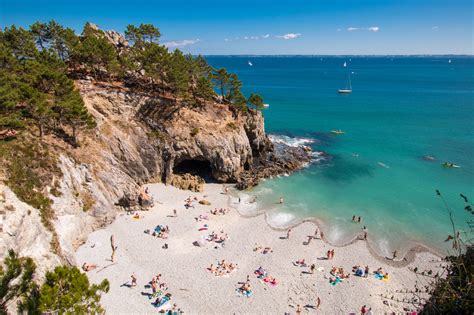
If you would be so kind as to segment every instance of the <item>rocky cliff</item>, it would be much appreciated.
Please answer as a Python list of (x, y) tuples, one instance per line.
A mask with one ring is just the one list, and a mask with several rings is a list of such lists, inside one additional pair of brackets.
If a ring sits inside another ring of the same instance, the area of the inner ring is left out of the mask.
[(3, 210), (3, 232), (0, 250), (4, 251), (8, 248), (14, 248), (24, 256), (30, 256), (38, 262), (40, 273), (62, 261), (75, 264), (73, 252), (91, 231), (113, 220), (120, 207), (133, 207), (137, 204), (140, 186), (146, 182), (161, 181), (193, 189), (199, 189), (200, 183), (189, 183), (194, 179), (234, 183), (242, 189), (256, 184), (261, 177), (267, 177), (297, 169), (310, 159), (308, 152), (299, 148), (275, 150), (265, 133), (262, 112), (251, 110), (245, 113), (233, 110), (230, 106), (217, 103), (190, 106), (163, 95), (153, 95), (127, 88), (122, 83), (98, 83), (91, 80), (80, 80), (75, 83), (98, 126), (92, 133), (82, 135), (79, 148), (59, 146), (54, 150), (62, 176), (54, 183), (60, 193), (49, 194), (54, 212), (54, 226), (60, 242), (60, 254), (52, 254), (48, 246), (51, 236), (41, 225), (37, 210), (19, 201), (7, 186), (2, 186), (0, 205), (9, 210)]

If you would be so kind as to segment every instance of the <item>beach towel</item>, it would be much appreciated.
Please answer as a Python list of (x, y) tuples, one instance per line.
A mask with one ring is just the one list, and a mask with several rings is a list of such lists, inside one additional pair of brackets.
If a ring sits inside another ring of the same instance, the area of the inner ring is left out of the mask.
[(163, 309), (165, 304), (167, 304), (169, 301), (170, 300), (168, 296), (164, 295), (166, 296), (163, 296), (159, 302), (160, 303), (151, 303), (157, 308), (159, 308), (159, 310)]
[(248, 292), (244, 292), (241, 288), (237, 288), (239, 289), (236, 289), (236, 295), (239, 296), (244, 296), (248, 298), (252, 296), (253, 292), (253, 290), (252, 290)]
[(338, 277), (337, 276), (334, 282), (330, 282), (331, 284), (335, 286), (336, 284), (342, 282), (342, 281), (343, 280)]
[(383, 275), (378, 273), (376, 273), (375, 272), (374, 277), (379, 280), (383, 280)]

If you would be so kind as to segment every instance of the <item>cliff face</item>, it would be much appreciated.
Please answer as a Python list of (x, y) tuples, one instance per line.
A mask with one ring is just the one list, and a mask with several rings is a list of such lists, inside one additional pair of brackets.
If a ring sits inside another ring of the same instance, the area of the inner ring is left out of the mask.
[[(88, 109), (93, 115), (97, 123), (95, 132), (81, 136), (81, 147), (74, 149), (66, 146), (56, 151), (62, 175), (57, 184), (60, 194), (50, 195), (55, 216), (54, 225), (60, 241), (63, 260), (75, 263), (72, 253), (89, 232), (113, 220), (117, 212), (117, 203), (128, 207), (136, 202), (140, 184), (152, 181), (172, 182), (177, 173), (194, 173), (207, 179), (222, 182), (237, 182), (244, 171), (252, 166), (255, 154), (259, 154), (270, 143), (265, 136), (262, 115), (258, 112), (237, 115), (227, 105), (213, 104), (197, 107), (182, 106), (165, 97), (156, 97), (129, 90), (120, 85), (106, 84), (95, 84), (89, 80), (76, 82)], [(2, 206), (15, 207), (18, 211), (7, 211), (3, 222), (4, 236), (0, 248), (3, 253), (8, 248), (19, 249), (21, 254), (31, 256), (45, 269), (58, 263), (60, 258), (51, 253), (47, 245), (51, 237), (41, 225), (40, 220), (35, 217), (36, 209), (27, 209), (28, 205), (19, 202), (7, 186), (2, 186)], [(38, 248), (34, 245), (37, 240), (43, 243)]]
[[(3, 240), (0, 244), (0, 252), (12, 248), (35, 259), (41, 272), (51, 268), (61, 262), (75, 264), (73, 252), (90, 232), (112, 221), (120, 209), (117, 205), (128, 207), (136, 205), (141, 185), (147, 182), (159, 181), (177, 184), (187, 187), (200, 187), (199, 183), (189, 183), (189, 179), (198, 176), (209, 181), (232, 182), (242, 189), (258, 183), (259, 179), (294, 170), (311, 159), (305, 150), (291, 148), (276, 150), (265, 134), (263, 117), (260, 112), (252, 110), (246, 113), (236, 112), (227, 105), (217, 103), (195, 106), (183, 105), (164, 96), (156, 96), (127, 89), (122, 84), (96, 83), (85, 79), (76, 82), (87, 107), (98, 124), (94, 131), (82, 135), (79, 149), (57, 144), (55, 150), (62, 175), (55, 185), (60, 194), (49, 194), (55, 215), (53, 224), (59, 238), (61, 257), (52, 253), (48, 245), (52, 235), (42, 226), (38, 211), (19, 201), (7, 186), (0, 186), (2, 190), (0, 205), (21, 209), (17, 211), (7, 211), (3, 223)], [(43, 141), (56, 141), (52, 138)]]

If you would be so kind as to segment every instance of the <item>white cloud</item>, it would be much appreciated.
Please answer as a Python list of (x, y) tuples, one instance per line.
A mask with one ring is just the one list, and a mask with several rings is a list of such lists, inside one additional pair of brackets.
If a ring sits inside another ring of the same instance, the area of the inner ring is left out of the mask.
[(246, 36), (242, 38), (245, 40), (248, 40), (249, 38), (250, 37)]
[(439, 27), (437, 26), (432, 26), (432, 29), (435, 30), (439, 29)]
[(189, 40), (171, 41), (163, 43), (166, 47), (173, 48), (178, 47), (182, 47), (195, 44), (201, 41), (199, 40), (201, 39), (191, 39), (193, 40)]
[(267, 34), (260, 36), (264, 39), (266, 39), (270, 37), (270, 34)]
[(377, 26), (374, 26), (370, 27), (363, 28), (357, 27), (349, 27), (348, 26), (347, 31), (366, 31), (377, 32), (381, 29)]
[(232, 40), (229, 40), (231, 39), (226, 38), (223, 40), (227, 42)]
[(289, 33), (287, 34), (274, 36), (277, 38), (279, 38), (287, 40), (293, 39), (297, 38), (301, 36), (301, 33)]

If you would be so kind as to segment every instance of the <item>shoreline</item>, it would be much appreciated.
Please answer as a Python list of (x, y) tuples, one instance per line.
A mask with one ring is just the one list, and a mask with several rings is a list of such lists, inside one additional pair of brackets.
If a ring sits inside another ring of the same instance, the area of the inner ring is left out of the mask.
[[(148, 211), (140, 212), (141, 218), (136, 220), (124, 213), (119, 214), (113, 223), (90, 234), (87, 240), (75, 253), (78, 266), (85, 262), (98, 264), (98, 270), (87, 273), (91, 282), (96, 284), (107, 277), (111, 284), (109, 293), (103, 295), (102, 304), (109, 313), (148, 313), (155, 310), (146, 296), (150, 290), (143, 286), (158, 272), (162, 274), (175, 303), (187, 313), (242, 313), (272, 313), (295, 312), (296, 305), (312, 305), (316, 296), (322, 299), (320, 311), (324, 313), (341, 313), (356, 312), (364, 304), (370, 306), (376, 314), (394, 311), (400, 312), (404, 307), (413, 308), (410, 303), (385, 298), (391, 295), (397, 296), (408, 290), (413, 290), (417, 282), (431, 282), (431, 278), (412, 271), (411, 269), (440, 271), (444, 263), (439, 257), (428, 252), (413, 251), (413, 259), (394, 264), (386, 259), (374, 256), (366, 245), (356, 241), (343, 247), (333, 246), (318, 238), (305, 245), (304, 241), (314, 234), (315, 223), (307, 221), (298, 223), (288, 240), (281, 231), (269, 227), (265, 216), (245, 217), (232, 207), (229, 195), (224, 194), (220, 184), (206, 184), (202, 193), (196, 193), (161, 184), (148, 184), (149, 189), (156, 202), (154, 207)], [(331, 266), (340, 266), (349, 272), (354, 265), (369, 266), (372, 272), (380, 267), (391, 274), (390, 281), (379, 281), (371, 275), (367, 278), (353, 276), (334, 286), (329, 283)], [(206, 270), (209, 265), (223, 259), (238, 265), (237, 271), (222, 277), (216, 277)], [(201, 246), (192, 245), (211, 231), (224, 231), (229, 237), (224, 246), (208, 242)], [(272, 287), (257, 280), (253, 273), (260, 265), (278, 280), (278, 285)], [(169, 237), (165, 240), (154, 237), (143, 232), (159, 224), (170, 225)], [(245, 299), (234, 292), (245, 279), (248, 274), (253, 288), (253, 296)], [(194, 208), (184, 209), (183, 200), (189, 196), (210, 201), (212, 206), (201, 205), (195, 201)], [(109, 237), (113, 234), (119, 246), (115, 262), (110, 263)], [(208, 212), (215, 208), (229, 208), (230, 212), (224, 215), (212, 215)], [(266, 255), (254, 250), (256, 246), (271, 246), (272, 252)], [(134, 288), (127, 287), (132, 272), (138, 277), (138, 286)], [(308, 267), (295, 267), (292, 262), (303, 258), (307, 259)], [(326, 251), (334, 248), (336, 252), (334, 259), (325, 259)], [(312, 274), (307, 271), (312, 263), (322, 269)], [(178, 209), (178, 217), (171, 216), (173, 209)], [(197, 220), (199, 215), (210, 216), (205, 220)], [(315, 312), (310, 307), (303, 312)], [(164, 243), (169, 245), (168, 249), (162, 249)]]
[[(366, 241), (361, 237), (362, 231), (351, 236), (350, 240), (342, 243), (331, 242), (327, 240), (327, 238), (320, 239), (330, 246), (338, 248), (343, 248), (351, 245), (357, 242), (362, 242), (366, 244), (366, 248), (374, 258), (387, 263), (395, 267), (403, 267), (413, 262), (417, 253), (429, 253), (443, 259), (447, 256), (425, 244), (419, 242), (411, 241), (397, 251), (402, 255), (395, 260), (388, 257), (384, 256), (377, 252), (371, 244), (371, 239), (369, 236)], [(243, 218), (255, 218), (264, 215), (265, 221), (272, 230), (280, 232), (295, 228), (305, 223), (313, 223), (318, 230), (326, 233), (329, 229), (326, 224), (322, 220), (315, 217), (308, 217), (304, 219), (299, 218), (295, 222), (285, 226), (279, 227), (273, 226), (268, 220), (268, 215), (269, 209), (260, 209), (254, 214), (242, 214), (236, 207), (232, 206), (232, 200), (233, 196), (228, 195), (228, 207), (233, 209)]]

